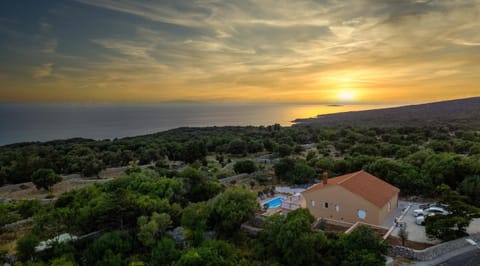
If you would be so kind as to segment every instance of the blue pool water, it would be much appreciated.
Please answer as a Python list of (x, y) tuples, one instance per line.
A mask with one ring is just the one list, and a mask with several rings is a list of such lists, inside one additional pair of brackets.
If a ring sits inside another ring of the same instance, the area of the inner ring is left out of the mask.
[(269, 209), (270, 208), (274, 208), (279, 207), (284, 199), (283, 197), (277, 197), (275, 198), (270, 200), (264, 203), (263, 206), (267, 205)]

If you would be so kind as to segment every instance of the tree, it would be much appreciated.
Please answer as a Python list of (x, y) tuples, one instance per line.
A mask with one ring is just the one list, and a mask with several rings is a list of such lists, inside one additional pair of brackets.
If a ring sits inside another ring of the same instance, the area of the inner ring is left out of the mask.
[(223, 234), (227, 235), (231, 235), (236, 231), (237, 231), (241, 224), (251, 218), (258, 209), (259, 206), (256, 200), (256, 194), (246, 189), (240, 188), (231, 188), (216, 197), (213, 202), (211, 216), (212, 221), (218, 231)]
[(458, 189), (460, 193), (469, 197), (469, 202), (474, 205), (478, 207), (480, 207), (480, 175), (475, 175), (477, 176), (472, 176), (468, 177), (464, 180), (460, 184)]
[(82, 176), (87, 177), (98, 176), (101, 170), (105, 169), (105, 163), (97, 158), (93, 156), (88, 156), (80, 159), (81, 168), (81, 172)]
[(138, 224), (140, 228), (139, 232), (138, 232), (137, 236), (141, 243), (146, 246), (152, 246), (155, 242), (158, 236), (162, 234), (170, 227), (172, 223), (171, 219), (169, 215), (165, 213), (160, 213), (153, 212), (149, 220), (145, 215), (138, 218)]
[(207, 149), (205, 143), (202, 141), (192, 140), (194, 141), (189, 141), (182, 147), (181, 152), (181, 159), (186, 162), (188, 163), (192, 163), (198, 160), (200, 160), (200, 161), (204, 159), (207, 153)]
[(188, 190), (187, 197), (191, 202), (195, 202), (204, 201), (209, 199), (213, 197), (220, 191), (221, 187), (220, 183), (215, 179), (207, 179), (203, 173), (198, 170), (194, 169), (195, 168), (188, 167), (181, 173), (181, 177), (184, 178)]
[(335, 244), (334, 250), (336, 254), (335, 258), (339, 261), (335, 265), (370, 265), (385, 265), (385, 259), (384, 255), (387, 251), (387, 246), (383, 243), (381, 238), (375, 235), (371, 229), (365, 226), (359, 226), (354, 231), (349, 234), (342, 235), (340, 238)]
[(68, 257), (69, 256), (61, 256), (63, 257), (56, 258), (51, 261), (50, 266), (76, 266), (78, 265), (73, 259)]
[(39, 240), (37, 236), (33, 234), (29, 233), (24, 236), (17, 241), (17, 248), (16, 246), (17, 254), (19, 260), (24, 261), (31, 259), (35, 257), (35, 247), (39, 244)]
[(52, 169), (47, 169), (41, 168), (43, 169), (39, 169), (33, 173), (32, 177), (32, 181), (35, 185), (37, 189), (41, 189), (42, 188), (46, 190), (50, 191), (52, 186), (62, 180), (61, 176), (57, 175)]
[(208, 241), (205, 241), (200, 247), (196, 248), (192, 248), (185, 251), (175, 265), (182, 266), (199, 266), (208, 265), (212, 266), (233, 265), (238, 265), (239, 261), (238, 250), (232, 245), (227, 242), (219, 240), (212, 240)]
[(128, 166), (126, 170), (125, 171), (126, 174), (129, 175), (135, 173), (140, 173), (142, 171), (138, 164), (138, 161), (131, 161)]
[(234, 171), (237, 173), (247, 173), (249, 174), (254, 172), (255, 170), (256, 172), (256, 166), (254, 162), (250, 160), (240, 160), (242, 161), (237, 161), (234, 165)]
[(468, 204), (468, 197), (461, 195), (457, 192), (452, 190), (449, 186), (445, 185), (437, 186), (436, 194), (441, 196), (441, 203), (447, 204), (446, 210), (450, 213), (446, 215), (438, 215), (426, 217), (425, 222), (425, 226), (427, 235), (441, 239), (446, 241), (455, 239), (467, 235), (466, 230), (472, 219), (475, 218), (480, 217), (480, 209)]
[(180, 251), (176, 247), (175, 241), (173, 239), (166, 237), (162, 237), (156, 244), (151, 253), (151, 265), (172, 265), (172, 262), (176, 261), (180, 256)]
[(291, 146), (287, 144), (280, 144), (277, 149), (277, 153), (278, 153), (280, 157), (285, 157), (289, 155), (293, 152), (293, 150)]
[(232, 154), (246, 154), (247, 152), (247, 144), (244, 140), (240, 139), (235, 139), (231, 141), (228, 146), (228, 152)]
[(399, 236), (402, 241), (402, 245), (405, 246), (405, 241), (408, 240), (408, 231), (404, 228), (406, 227), (402, 226), (399, 231)]
[(322, 232), (314, 232), (311, 228), (314, 218), (307, 209), (298, 209), (288, 213), (287, 218), (280, 215), (274, 215), (268, 218), (265, 222), (265, 227), (260, 236), (259, 241), (258, 252), (267, 260), (271, 257), (276, 257), (279, 261), (283, 262), (287, 265), (320, 265), (326, 261), (326, 257), (322, 257), (325, 252), (328, 245), (327, 239)]
[(306, 182), (310, 181), (314, 179), (316, 174), (315, 170), (311, 167), (307, 165), (305, 161), (301, 160), (296, 160), (289, 158), (282, 158), (278, 163), (274, 165), (275, 174), (282, 180), (297, 184), (302, 184)]
[(297, 184), (303, 184), (311, 181), (315, 178), (316, 174), (315, 170), (314, 169), (303, 162), (299, 161), (298, 160), (295, 164), (293, 169), (287, 173), (286, 180), (292, 183)]
[(85, 259), (87, 265), (122, 265), (116, 262), (120, 261), (121, 263), (123, 257), (127, 255), (131, 248), (132, 239), (128, 233), (124, 231), (112, 231), (104, 234), (97, 239), (84, 251), (84, 255)]
[(209, 206), (204, 202), (189, 204), (183, 211), (181, 219), (181, 224), (185, 229), (185, 233), (188, 239), (196, 246), (200, 244), (203, 240), (203, 236), (207, 228), (207, 224), (210, 213)]
[(283, 179), (287, 177), (287, 173), (293, 170), (295, 166), (295, 160), (291, 158), (282, 158), (279, 162), (274, 165), (274, 167), (275, 175), (281, 179)]

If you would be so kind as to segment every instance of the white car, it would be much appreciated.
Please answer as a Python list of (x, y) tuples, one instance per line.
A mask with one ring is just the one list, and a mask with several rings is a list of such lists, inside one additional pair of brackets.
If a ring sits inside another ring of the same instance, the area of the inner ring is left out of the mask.
[(419, 225), (425, 225), (425, 217), (427, 217), (427, 216), (430, 217), (435, 215), (436, 214), (433, 213), (429, 214), (426, 216), (418, 216), (415, 221), (416, 224)]
[(417, 217), (418, 216), (425, 216), (431, 214), (436, 214), (447, 215), (448, 213), (449, 212), (440, 207), (428, 207), (430, 208), (422, 209), (417, 209), (413, 211), (413, 216)]

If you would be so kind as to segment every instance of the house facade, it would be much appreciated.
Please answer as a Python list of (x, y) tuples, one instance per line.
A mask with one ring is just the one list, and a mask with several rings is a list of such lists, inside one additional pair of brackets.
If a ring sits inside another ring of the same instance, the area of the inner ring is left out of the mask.
[(318, 218), (326, 218), (353, 223), (360, 221), (376, 225), (382, 225), (389, 214), (397, 208), (398, 204), (398, 195), (400, 190), (394, 186), (362, 170), (357, 172), (352, 173), (328, 179), (328, 174), (324, 173), (323, 182), (314, 185), (305, 190), (302, 194), (305, 199), (306, 205), (312, 215)]

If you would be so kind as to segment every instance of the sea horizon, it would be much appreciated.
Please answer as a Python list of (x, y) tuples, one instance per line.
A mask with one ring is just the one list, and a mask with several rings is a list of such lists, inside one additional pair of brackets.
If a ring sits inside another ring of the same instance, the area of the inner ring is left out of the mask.
[(141, 104), (133, 103), (11, 103), (0, 103), (0, 146), (22, 142), (39, 142), (75, 138), (83, 138), (99, 140), (138, 136), (160, 132), (181, 127), (238, 126), (257, 126), (277, 124), (284, 126), (291, 126), (294, 120), (300, 118), (316, 117), (317, 115), (352, 111), (357, 111), (392, 107), (394, 105), (370, 104), (357, 104), (335, 105), (328, 104), (242, 103), (184, 103)]

